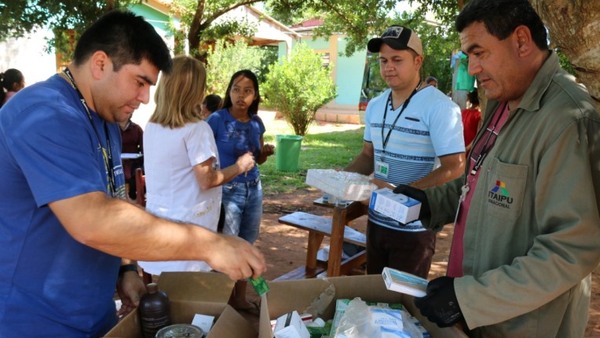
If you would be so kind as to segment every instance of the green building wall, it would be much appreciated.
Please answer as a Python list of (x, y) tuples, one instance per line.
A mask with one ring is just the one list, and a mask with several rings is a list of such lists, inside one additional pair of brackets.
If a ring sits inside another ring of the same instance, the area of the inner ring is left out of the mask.
[[(365, 49), (355, 52), (352, 56), (348, 57), (344, 56), (338, 57), (338, 62), (336, 68), (336, 83), (338, 87), (338, 93), (340, 93), (336, 101), (339, 104), (343, 104), (358, 105), (360, 98), (360, 93), (362, 85), (367, 50)], [(344, 38), (338, 38), (338, 52), (343, 53), (345, 49), (348, 41)]]
[(169, 35), (168, 26), (169, 16), (146, 5), (142, 4), (132, 4), (129, 8), (132, 12), (138, 15), (142, 16), (151, 24), (152, 24), (157, 31), (161, 36), (165, 36)]
[(344, 53), (347, 43), (346, 38), (339, 36), (332, 36), (329, 40), (321, 38), (316, 40), (308, 39), (304, 41), (309, 47), (318, 52), (325, 53), (329, 53), (329, 57), (335, 68), (334, 74), (338, 95), (334, 102), (339, 105), (349, 105), (358, 106), (360, 98), (360, 92), (363, 80), (363, 76), (366, 57), (366, 49), (357, 51), (352, 56), (346, 57)]

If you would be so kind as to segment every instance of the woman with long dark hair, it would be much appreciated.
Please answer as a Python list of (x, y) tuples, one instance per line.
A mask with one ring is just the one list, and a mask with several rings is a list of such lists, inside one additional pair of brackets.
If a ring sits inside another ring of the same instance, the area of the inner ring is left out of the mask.
[[(257, 76), (251, 70), (240, 70), (233, 75), (227, 88), (222, 109), (215, 112), (208, 117), (207, 121), (213, 131), (222, 165), (226, 167), (241, 155), (249, 152), (253, 154), (257, 164), (263, 164), (268, 157), (274, 153), (274, 146), (264, 143), (263, 135), (265, 131), (264, 123), (257, 114), (260, 98)], [(227, 234), (238, 235), (252, 244), (258, 237), (262, 212), (262, 190), (258, 165), (223, 186), (223, 204), (225, 211), (225, 223), (223, 232)]]

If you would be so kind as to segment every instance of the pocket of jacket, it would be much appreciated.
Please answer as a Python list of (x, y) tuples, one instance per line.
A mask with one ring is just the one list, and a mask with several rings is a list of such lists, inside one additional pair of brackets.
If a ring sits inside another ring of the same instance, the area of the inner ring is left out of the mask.
[(527, 181), (528, 167), (525, 165), (504, 163), (497, 159), (493, 159), (494, 163), (492, 167), (494, 170), (488, 174), (486, 181), (486, 209), (488, 215), (511, 221), (515, 221), (521, 214), (524, 201), (524, 197)]

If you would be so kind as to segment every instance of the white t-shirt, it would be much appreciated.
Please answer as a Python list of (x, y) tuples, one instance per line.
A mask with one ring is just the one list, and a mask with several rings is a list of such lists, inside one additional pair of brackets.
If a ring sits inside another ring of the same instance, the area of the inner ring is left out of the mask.
[[(144, 160), (147, 202), (146, 207), (147, 211), (164, 218), (196, 224), (216, 232), (220, 212), (222, 190), (220, 186), (205, 190), (201, 189), (192, 167), (215, 157), (215, 163), (218, 170), (218, 153), (212, 130), (206, 122), (201, 121), (193, 123), (189, 123), (180, 128), (171, 129), (152, 122), (147, 124), (144, 133)], [(158, 262), (138, 262), (146, 272), (157, 275), (165, 271), (211, 271), (210, 267), (204, 261), (162, 261)]]

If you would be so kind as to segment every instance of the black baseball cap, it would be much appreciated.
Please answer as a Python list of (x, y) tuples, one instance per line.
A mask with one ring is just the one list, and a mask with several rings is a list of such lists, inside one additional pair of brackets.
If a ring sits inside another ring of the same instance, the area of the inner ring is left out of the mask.
[(369, 52), (374, 53), (379, 52), (382, 44), (383, 43), (396, 50), (412, 49), (414, 51), (419, 55), (423, 56), (423, 50), (421, 41), (417, 34), (410, 29), (405, 27), (395, 25), (388, 28), (386, 30), (380, 37), (369, 40), (367, 47)]

